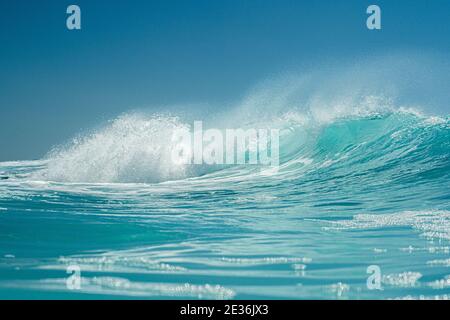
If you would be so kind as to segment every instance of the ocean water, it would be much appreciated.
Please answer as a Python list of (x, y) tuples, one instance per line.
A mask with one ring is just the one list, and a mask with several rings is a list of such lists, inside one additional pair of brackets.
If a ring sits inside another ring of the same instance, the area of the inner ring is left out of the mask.
[[(77, 138), (67, 145), (56, 148), (41, 160), (0, 162), (0, 298), (89, 299), (120, 298), (169, 299), (368, 299), (424, 298), (445, 299), (450, 295), (450, 122), (448, 117), (435, 117), (399, 108), (373, 108), (368, 112), (323, 112), (319, 114), (288, 112), (260, 122), (260, 126), (270, 125), (281, 129), (280, 146), (281, 163), (278, 172), (266, 173), (261, 167), (248, 165), (217, 167), (174, 166), (168, 159), (171, 147), (170, 134), (174, 129), (190, 124), (174, 117), (156, 115), (126, 114), (112, 121), (103, 128)], [(69, 266), (79, 266), (81, 281), (79, 289), (70, 289), (67, 284)], [(367, 286), (369, 265), (378, 268), (380, 289)]]

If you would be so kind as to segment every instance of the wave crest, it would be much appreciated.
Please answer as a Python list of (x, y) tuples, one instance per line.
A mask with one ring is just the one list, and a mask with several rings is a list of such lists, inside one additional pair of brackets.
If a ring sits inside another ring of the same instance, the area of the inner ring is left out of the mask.
[(69, 145), (57, 148), (51, 151), (48, 156), (47, 169), (39, 173), (46, 179), (54, 181), (83, 182), (157, 182), (172, 179), (180, 179), (186, 177), (187, 173), (186, 167), (181, 165), (174, 165), (171, 160), (172, 143), (171, 139), (173, 131), (185, 128), (184, 124), (174, 117), (160, 116), (147, 117), (139, 114), (127, 114), (119, 117), (100, 130), (91, 134), (74, 139)]

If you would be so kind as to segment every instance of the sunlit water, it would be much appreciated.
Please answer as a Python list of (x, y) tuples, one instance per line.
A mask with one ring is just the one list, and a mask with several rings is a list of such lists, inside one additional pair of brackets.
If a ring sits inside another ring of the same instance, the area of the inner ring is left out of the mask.
[[(172, 119), (149, 120), (126, 117), (118, 120), (107, 129), (64, 150), (58, 150), (42, 161), (0, 162), (0, 298), (113, 298), (288, 299), (330, 299), (445, 298), (450, 294), (450, 124), (448, 118), (426, 117), (407, 112), (382, 112), (377, 114), (343, 117), (312, 128), (285, 119), (280, 126), (284, 130), (281, 139), (281, 167), (277, 173), (261, 175), (261, 168), (250, 166), (233, 166), (199, 173), (186, 168), (169, 168), (164, 150), (153, 153), (155, 143), (162, 147), (168, 143), (161, 141), (177, 123)], [(66, 267), (77, 264), (81, 270), (81, 289), (68, 290)], [(380, 266), (382, 291), (367, 288), (367, 268), (371, 265)], [(150, 151), (136, 154), (135, 148), (150, 146)], [(110, 147), (118, 144), (126, 150)]]

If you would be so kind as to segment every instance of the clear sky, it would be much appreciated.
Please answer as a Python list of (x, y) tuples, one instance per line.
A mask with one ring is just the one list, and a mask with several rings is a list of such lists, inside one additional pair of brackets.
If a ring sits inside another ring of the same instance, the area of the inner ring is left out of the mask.
[[(0, 161), (35, 159), (44, 155), (53, 145), (61, 143), (75, 134), (132, 108), (162, 108), (166, 105), (201, 103), (219, 105), (241, 98), (250, 87), (267, 77), (290, 69), (319, 63), (323, 60), (347, 61), (366, 56), (398, 50), (434, 51), (448, 58), (450, 51), (450, 0), (383, 1), (377, 0), (329, 0), (325, 1), (275, 0), (160, 0), (156, 1), (94, 0), (52, 1), (0, 0)], [(382, 31), (369, 31), (366, 27), (366, 7), (371, 4), (378, 4), (382, 10)], [(71, 4), (80, 5), (82, 13), (82, 31), (69, 31), (66, 27), (66, 7)]]

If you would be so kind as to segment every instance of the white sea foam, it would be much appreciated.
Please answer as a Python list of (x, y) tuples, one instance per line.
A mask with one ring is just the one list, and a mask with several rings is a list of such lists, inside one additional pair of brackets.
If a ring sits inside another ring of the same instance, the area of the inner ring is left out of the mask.
[(422, 274), (418, 272), (414, 272), (408, 271), (409, 272), (405, 272), (396, 274), (392, 274), (384, 275), (382, 278), (382, 282), (387, 285), (398, 287), (413, 287), (417, 285), (419, 280), (422, 276)]
[(429, 286), (435, 289), (442, 289), (449, 288), (450, 286), (450, 275), (446, 275), (443, 279), (436, 280), (428, 283)]
[(351, 220), (334, 221), (330, 222), (333, 226), (331, 227), (324, 227), (324, 229), (340, 230), (359, 229), (368, 229), (398, 226), (408, 226), (420, 231), (422, 236), (433, 239), (433, 238), (450, 240), (450, 211), (442, 210), (436, 210), (432, 211), (406, 211), (398, 213), (388, 214), (358, 214)]
[(184, 178), (187, 174), (185, 166), (172, 164), (171, 153), (174, 145), (171, 140), (173, 131), (186, 127), (177, 118), (167, 117), (149, 117), (138, 114), (128, 114), (121, 116), (102, 129), (86, 136), (75, 139), (72, 143), (67, 146), (53, 150), (48, 157), (47, 169), (39, 173), (36, 179), (41, 178), (56, 181), (81, 182), (155, 182), (167, 180)]
[(58, 262), (64, 265), (79, 265), (84, 270), (121, 272), (125, 270), (131, 270), (138, 273), (151, 271), (168, 272), (175, 272), (186, 271), (186, 269), (180, 266), (173, 265), (141, 255), (104, 255), (80, 257), (62, 257), (58, 259)]
[(311, 263), (312, 259), (305, 257), (296, 257), (292, 258), (288, 257), (274, 257), (252, 258), (238, 258), (222, 257), (222, 261), (227, 263), (243, 265), (267, 265), (276, 264), (299, 263)]
[[(158, 283), (138, 281), (131, 281), (125, 278), (104, 276), (100, 277), (81, 277), (81, 283), (79, 293), (92, 294), (100, 294), (141, 297), (177, 297), (201, 299), (220, 299), (218, 300), (232, 299), (235, 295), (234, 290), (218, 285), (183, 283)], [(22, 288), (55, 291), (63, 291), (67, 292), (66, 279), (60, 279), (50, 279), (23, 281), (10, 281), (1, 283), (0, 287)]]
[(429, 261), (427, 261), (427, 264), (433, 266), (441, 266), (450, 267), (450, 258), (446, 259), (437, 259)]
[(449, 300), (449, 295), (445, 294), (444, 295), (440, 295), (428, 296), (423, 295), (415, 296), (409, 295), (401, 297), (394, 298), (393, 300)]

